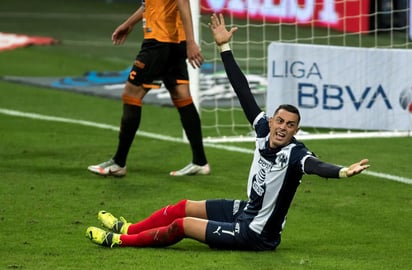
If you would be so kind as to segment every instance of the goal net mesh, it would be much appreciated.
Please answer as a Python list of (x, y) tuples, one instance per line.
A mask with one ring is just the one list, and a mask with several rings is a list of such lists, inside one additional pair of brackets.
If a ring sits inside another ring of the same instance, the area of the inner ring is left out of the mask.
[[(273, 42), (293, 44), (302, 44), (353, 47), (362, 48), (410, 49), (411, 45), (409, 34), (409, 3), (405, 0), (379, 1), (357, 0), (272, 0), (268, 1), (262, 0), (199, 0), (199, 36), (200, 44), (205, 60), (199, 75), (199, 98), (198, 107), (201, 115), (202, 125), (205, 141), (226, 141), (249, 140), (253, 139), (253, 132), (245, 117), (234, 93), (226, 77), (220, 56), (208, 27), (211, 13), (222, 13), (228, 28), (234, 26), (239, 27), (231, 41), (231, 47), (238, 63), (248, 79), (252, 91), (262, 109), (266, 110), (266, 104), (268, 81), (268, 47)], [(347, 128), (303, 127), (302, 130), (318, 137), (341, 134), (367, 133), (370, 137), (384, 132), (380, 130), (352, 130)]]

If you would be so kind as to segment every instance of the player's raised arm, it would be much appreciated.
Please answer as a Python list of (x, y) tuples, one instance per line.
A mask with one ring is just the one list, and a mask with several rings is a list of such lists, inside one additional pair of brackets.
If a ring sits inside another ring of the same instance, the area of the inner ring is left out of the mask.
[(238, 97), (240, 103), (249, 122), (252, 124), (256, 117), (261, 111), (254, 97), (251, 92), (248, 81), (236, 62), (231, 51), (229, 43), (233, 34), (237, 29), (237, 27), (233, 27), (228, 31), (225, 24), (224, 18), (222, 14), (217, 15), (213, 13), (209, 27), (213, 34), (216, 43), (221, 51), (221, 56), (228, 78)]

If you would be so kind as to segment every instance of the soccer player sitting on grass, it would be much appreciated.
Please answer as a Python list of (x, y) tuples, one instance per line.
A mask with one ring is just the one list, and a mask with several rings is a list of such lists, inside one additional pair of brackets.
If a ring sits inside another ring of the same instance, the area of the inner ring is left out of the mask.
[(327, 178), (344, 178), (356, 175), (369, 167), (367, 158), (346, 167), (342, 167), (321, 161), (312, 154), (303, 144), (294, 138), (299, 129), (300, 115), (298, 109), (291, 105), (281, 105), (270, 118), (259, 108), (251, 92), (248, 82), (235, 61), (228, 42), (238, 28), (234, 27), (227, 31), (222, 15), (213, 14), (209, 26), (221, 51), (221, 56), (228, 77), (237, 95), (246, 116), (256, 131), (256, 147), (248, 179), (247, 189), (248, 201), (223, 199), (198, 201), (182, 200), (175, 204), (167, 206), (155, 212), (147, 218), (137, 223), (129, 223), (123, 218), (118, 219), (106, 211), (99, 211), (98, 218), (109, 231), (94, 227), (89, 227), (85, 235), (94, 243), (107, 246), (164, 247), (177, 243), (185, 238), (192, 238), (215, 248), (237, 250), (273, 250), (281, 243), (281, 235), (292, 200), (304, 174), (313, 174)]

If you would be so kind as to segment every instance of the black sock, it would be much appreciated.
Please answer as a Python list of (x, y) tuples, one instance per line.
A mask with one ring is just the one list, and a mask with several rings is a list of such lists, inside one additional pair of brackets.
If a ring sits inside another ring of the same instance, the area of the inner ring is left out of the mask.
[(127, 104), (123, 104), (123, 114), (121, 120), (120, 131), (118, 136), (119, 140), (117, 149), (116, 153), (113, 158), (116, 163), (123, 168), (126, 164), (127, 156), (134, 139), (136, 133), (139, 127), (141, 118), (141, 112), (142, 108), (139, 106), (131, 105)]
[(192, 163), (203, 166), (207, 163), (207, 161), (204, 150), (202, 137), (201, 124), (199, 115), (193, 103), (186, 106), (178, 108), (179, 113), (181, 122), (184, 129), (187, 137), (191, 146), (192, 154)]

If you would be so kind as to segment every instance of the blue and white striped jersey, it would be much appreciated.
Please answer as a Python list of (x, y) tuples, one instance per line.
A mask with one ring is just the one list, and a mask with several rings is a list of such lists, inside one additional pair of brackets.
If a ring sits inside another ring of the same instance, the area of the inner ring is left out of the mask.
[(256, 147), (248, 178), (247, 190), (248, 200), (247, 204), (239, 218), (248, 221), (250, 229), (260, 235), (265, 242), (272, 243), (277, 242), (284, 226), (289, 208), (302, 178), (303, 174), (315, 174), (322, 177), (331, 178), (339, 178), (340, 166), (324, 162), (316, 158), (314, 154), (308, 151), (304, 144), (293, 138), (289, 144), (273, 149), (269, 148), (269, 118), (262, 112), (252, 94), (247, 80), (234, 59), (231, 50), (220, 53), (229, 80), (238, 98), (246, 117), (255, 129), (256, 135)]
[(304, 172), (303, 164), (307, 158), (314, 155), (307, 150), (304, 144), (299, 142), (294, 137), (290, 144), (276, 149), (270, 149), (268, 140), (269, 130), (269, 120), (263, 111), (256, 118), (253, 124), (256, 134), (256, 147), (249, 174), (247, 188), (248, 202), (244, 210), (243, 218), (251, 220), (249, 227), (254, 231), (266, 239), (274, 239), (279, 236), (283, 228), (288, 210)]

